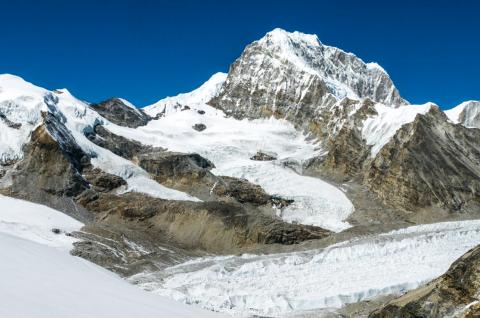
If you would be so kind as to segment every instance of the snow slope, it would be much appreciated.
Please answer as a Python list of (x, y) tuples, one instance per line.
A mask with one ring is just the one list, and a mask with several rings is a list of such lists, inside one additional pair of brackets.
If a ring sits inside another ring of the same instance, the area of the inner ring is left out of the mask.
[(204, 307), (221, 311), (237, 316), (265, 315), (276, 317), (327, 308), (338, 308), (345, 304), (370, 299), (380, 295), (401, 293), (414, 288), (444, 273), (451, 263), (471, 248), (480, 243), (480, 221), (450, 222), (416, 226), (383, 234), (336, 244), (324, 249), (269, 255), (250, 255), (202, 258), (169, 268), (159, 273), (137, 275), (131, 279), (146, 290), (184, 302), (199, 304)]
[(413, 122), (418, 114), (426, 114), (434, 104), (432, 103), (427, 103), (423, 105), (408, 105), (395, 108), (389, 107), (382, 104), (376, 104), (375, 107), (377, 114), (366, 119), (363, 124), (362, 131), (362, 137), (366, 142), (367, 145), (372, 146), (371, 151), (371, 157), (374, 158), (378, 153), (390, 140), (403, 125)]
[(144, 107), (143, 109), (149, 116), (155, 117), (158, 113), (174, 111), (179, 106), (184, 105), (195, 106), (206, 103), (212, 99), (220, 89), (227, 77), (227, 73), (218, 72), (211, 76), (209, 80), (193, 91), (188, 93), (184, 93), (173, 97), (167, 97), (149, 106)]
[(449, 110), (445, 111), (445, 113), (450, 120), (455, 123), (459, 123), (463, 125), (468, 128), (480, 128), (480, 101), (466, 101), (455, 107)]
[[(69, 251), (72, 247), (72, 243), (76, 241), (73, 237), (64, 234), (79, 230), (84, 224), (60, 212), (42, 205), (32, 203), (0, 195), (0, 233), (14, 236), (59, 249)], [(60, 230), (61, 234), (54, 234), (51, 230), (55, 228)]]
[(100, 317), (105, 318), (140, 317), (138, 318), (159, 317), (220, 317), (220, 315), (189, 306), (143, 291), (104, 269), (77, 257), (71, 256), (68, 252), (74, 239), (64, 234), (53, 234), (51, 228), (57, 228), (67, 232), (79, 230), (83, 224), (59, 212), (43, 206), (23, 201), (0, 196), (0, 290), (0, 317), (19, 318), (62, 318), (66, 317), (77, 318)]
[[(290, 167), (301, 169), (303, 161), (315, 156), (319, 153), (316, 144), (307, 140), (306, 136), (296, 130), (289, 122), (272, 118), (256, 120), (237, 120), (233, 118), (227, 118), (223, 112), (207, 105), (203, 102), (213, 96), (220, 86), (218, 80), (226, 78), (216, 73), (209, 82), (192, 93), (179, 95), (178, 99), (171, 97), (156, 104), (162, 106), (156, 111), (164, 112), (165, 116), (151, 122), (146, 126), (135, 129), (106, 124), (106, 128), (116, 134), (154, 146), (160, 146), (173, 151), (198, 153), (212, 161), (217, 168), (213, 170), (214, 174), (243, 178), (261, 186), (270, 194), (292, 199), (294, 203), (278, 213), (285, 221), (316, 225), (334, 231), (340, 231), (351, 226), (345, 220), (354, 209), (352, 204), (341, 190), (317, 178), (302, 176)], [(249, 160), (258, 150), (277, 154), (277, 160), (265, 162)], [(191, 128), (198, 123), (206, 125), (206, 130), (199, 132)], [(186, 111), (183, 106), (190, 106)]]

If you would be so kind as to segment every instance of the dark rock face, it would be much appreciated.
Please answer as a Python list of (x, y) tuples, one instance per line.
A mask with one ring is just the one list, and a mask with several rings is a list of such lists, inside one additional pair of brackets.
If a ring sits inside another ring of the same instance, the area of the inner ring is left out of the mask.
[[(18, 163), (11, 173), (12, 183), (9, 188), (2, 190), (4, 194), (47, 205), (65, 212), (83, 220), (88, 219), (88, 212), (78, 209), (71, 198), (88, 189), (88, 184), (82, 175), (83, 169), (89, 165), (89, 159), (78, 146), (62, 124), (50, 114), (45, 116), (45, 123), (37, 128), (32, 134), (30, 143), (25, 146), (24, 159)], [(52, 135), (62, 138), (62, 142), (57, 142)]]
[(195, 124), (192, 128), (195, 130), (200, 132), (205, 130), (207, 128), (206, 125), (199, 123), (201, 124)]
[(84, 177), (90, 184), (93, 189), (98, 192), (108, 192), (118, 188), (127, 184), (123, 178), (105, 172), (97, 168), (91, 169), (91, 168), (84, 172)]
[(253, 184), (247, 181), (247, 180), (223, 176), (221, 178), (222, 184), (215, 186), (213, 192), (218, 195), (224, 196), (228, 196), (232, 197), (241, 203), (251, 203), (258, 206), (267, 204), (271, 202), (272, 197), (265, 192), (260, 186)]
[[(84, 154), (77, 147), (73, 146), (63, 149), (51, 136), (46, 125), (42, 125), (35, 130), (32, 134), (32, 142), (27, 145), (25, 159), (19, 163), (12, 177), (13, 181), (12, 191), (36, 192), (39, 190), (49, 194), (61, 196), (74, 196), (80, 193), (87, 188), (87, 184), (81, 175), (85, 158)], [(72, 160), (73, 155), (80, 155)]]
[(92, 104), (89, 106), (102, 116), (112, 122), (118, 125), (132, 128), (136, 128), (140, 126), (144, 126), (152, 119), (140, 109), (135, 109), (130, 106), (125, 104), (121, 99), (116, 98), (112, 98), (97, 104)]
[(480, 314), (480, 302), (478, 292), (480, 289), (480, 247), (476, 247), (465, 254), (451, 265), (448, 271), (440, 277), (427, 285), (416, 290), (411, 291), (387, 304), (385, 307), (372, 313), (369, 317), (374, 318), (433, 317), (431, 318), (452, 317), (478, 317)]
[(213, 163), (197, 154), (186, 154), (170, 152), (157, 152), (154, 151), (145, 153), (138, 154), (135, 161), (138, 162), (138, 165), (156, 177), (154, 178), (161, 183), (166, 182), (170, 179), (174, 179), (180, 183), (186, 183), (203, 178), (207, 173), (210, 170), (214, 167)]

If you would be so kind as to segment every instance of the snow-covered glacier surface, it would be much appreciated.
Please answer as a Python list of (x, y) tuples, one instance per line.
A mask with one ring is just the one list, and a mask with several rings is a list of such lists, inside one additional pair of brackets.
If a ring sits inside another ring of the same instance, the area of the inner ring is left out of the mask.
[[(64, 234), (78, 230), (84, 225), (58, 211), (37, 204), (0, 196), (0, 291), (2, 302), (0, 309), (0, 317), (19, 318), (33, 317), (44, 318), (80, 318), (91, 317), (114, 318), (139, 317), (145, 318), (168, 317), (184, 318), (189, 317), (222, 317), (222, 315), (179, 303), (172, 300), (145, 292), (123, 280), (114, 274), (86, 260), (68, 254), (75, 239)], [(62, 233), (54, 234), (51, 228), (58, 228)]]
[(336, 244), (324, 249), (269, 255), (250, 255), (202, 258), (172, 267), (161, 272), (137, 275), (130, 279), (146, 290), (184, 302), (198, 304), (206, 308), (221, 311), (232, 315), (249, 317), (254, 315), (278, 317), (321, 309), (341, 307), (345, 304), (369, 299), (386, 294), (397, 294), (417, 287), (421, 284), (433, 279), (444, 273), (452, 262), (471, 248), (480, 243), (480, 221), (461, 221), (415, 226), (404, 229)]
[[(211, 79), (197, 90), (187, 94), (181, 94), (176, 100), (172, 97), (162, 100), (147, 108), (151, 115), (155, 115), (154, 110), (164, 115), (159, 119), (151, 121), (147, 126), (134, 129), (107, 124), (106, 128), (116, 134), (148, 144), (163, 147), (169, 150), (190, 153), (197, 153), (211, 160), (216, 165), (213, 174), (242, 178), (261, 186), (269, 193), (294, 200), (293, 204), (278, 213), (285, 221), (319, 226), (334, 231), (341, 231), (351, 226), (345, 220), (354, 209), (352, 204), (341, 190), (320, 179), (303, 176), (298, 173), (304, 161), (317, 155), (321, 152), (317, 144), (295, 129), (289, 122), (272, 118), (253, 120), (238, 120), (226, 116), (225, 113), (204, 103), (204, 95), (213, 96), (212, 90), (219, 90), (218, 82), (225, 81), (225, 76), (216, 73)], [(272, 161), (255, 161), (250, 159), (258, 151), (274, 154), (277, 159)], [(191, 128), (196, 124), (204, 124), (207, 128), (200, 132)]]

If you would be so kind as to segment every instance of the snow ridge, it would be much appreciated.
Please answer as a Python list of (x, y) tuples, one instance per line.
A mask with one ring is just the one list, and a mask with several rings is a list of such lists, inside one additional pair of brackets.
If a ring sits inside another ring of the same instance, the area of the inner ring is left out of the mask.
[(450, 120), (454, 123), (459, 123), (468, 128), (480, 128), (480, 101), (475, 101), (471, 100), (473, 101), (468, 101), (464, 102), (457, 106), (449, 110), (445, 111), (445, 113)]
[[(91, 156), (91, 163), (104, 171), (124, 178), (128, 185), (123, 191), (134, 191), (146, 193), (156, 197), (172, 200), (200, 201), (198, 199), (182, 192), (165, 187), (151, 179), (148, 173), (130, 161), (122, 158), (105, 149), (94, 144), (84, 134), (90, 132), (98, 124), (102, 124), (108, 127), (116, 126), (91, 109), (88, 104), (75, 98), (66, 90), (56, 90), (51, 92), (33, 85), (16, 76), (8, 75), (0, 75), (0, 114), (9, 121), (7, 122), (0, 117), (0, 128), (2, 132), (0, 136), (0, 163), (21, 159), (23, 155), (22, 147), (29, 141), (32, 131), (43, 122), (41, 112), (49, 112), (62, 119), (63, 123), (83, 151)], [(12, 126), (9, 122), (20, 126)]]
[(221, 87), (227, 79), (227, 74), (219, 72), (211, 76), (209, 80), (196, 89), (191, 92), (182, 94), (172, 97), (166, 97), (151, 105), (147, 106), (143, 109), (148, 115), (155, 117), (159, 113), (168, 113), (176, 110), (179, 105), (194, 106), (204, 104), (211, 100), (211, 99), (217, 95)]
[(431, 107), (438, 107), (432, 103), (427, 103), (423, 105), (413, 105), (401, 106), (397, 108), (392, 108), (382, 104), (376, 104), (375, 108), (377, 115), (368, 118), (363, 122), (362, 133), (362, 137), (368, 146), (372, 146), (371, 151), (371, 157), (374, 158), (378, 153), (391, 139), (400, 128), (406, 124), (413, 122), (417, 115), (421, 114), (424, 115), (429, 111)]

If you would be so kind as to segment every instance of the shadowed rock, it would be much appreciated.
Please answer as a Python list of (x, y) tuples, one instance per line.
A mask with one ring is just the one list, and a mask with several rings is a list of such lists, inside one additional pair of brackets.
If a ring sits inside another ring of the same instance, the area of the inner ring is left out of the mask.
[(257, 151), (257, 153), (249, 159), (259, 161), (272, 161), (277, 159), (276, 154), (263, 152), (261, 151)]
[(201, 124), (195, 124), (192, 128), (195, 130), (200, 132), (205, 130), (207, 128), (206, 125), (199, 123)]
[(112, 98), (96, 104), (92, 104), (89, 106), (102, 116), (112, 122), (118, 125), (132, 128), (136, 128), (140, 126), (144, 126), (152, 119), (140, 109), (136, 109), (130, 105), (126, 105), (124, 101), (118, 98)]

